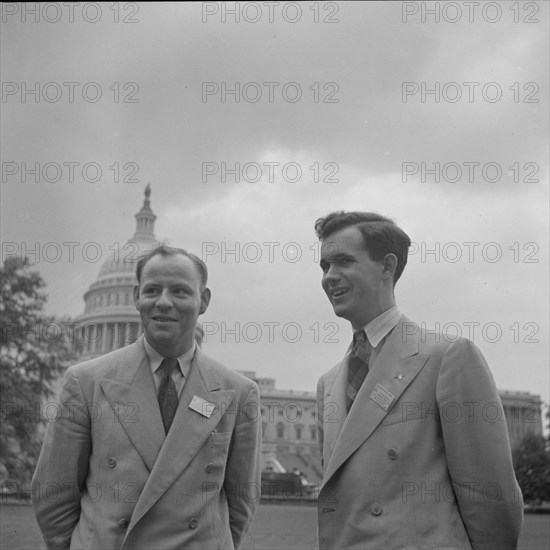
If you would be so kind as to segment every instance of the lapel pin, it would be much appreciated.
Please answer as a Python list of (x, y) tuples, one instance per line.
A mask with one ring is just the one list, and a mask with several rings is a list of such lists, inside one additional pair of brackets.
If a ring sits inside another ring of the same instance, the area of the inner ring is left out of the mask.
[(384, 411), (388, 411), (395, 397), (390, 391), (381, 384), (377, 383), (374, 390), (370, 395), (370, 399), (377, 403)]
[(405, 377), (401, 374), (398, 374), (400, 375), (393, 377), (398, 380), (401, 380)]
[(216, 406), (215, 404), (211, 403), (200, 397), (195, 394), (189, 405), (189, 408), (197, 412), (206, 418), (210, 418)]

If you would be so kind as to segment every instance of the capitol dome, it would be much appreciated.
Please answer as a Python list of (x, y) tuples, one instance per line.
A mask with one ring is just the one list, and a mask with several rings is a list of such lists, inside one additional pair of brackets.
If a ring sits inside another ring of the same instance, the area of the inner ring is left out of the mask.
[(158, 243), (154, 234), (154, 224), (156, 217), (151, 208), (150, 203), (151, 189), (149, 183), (145, 190), (145, 196), (142, 208), (136, 215), (136, 232), (123, 246), (115, 242), (109, 249), (109, 256), (101, 267), (96, 281), (92, 283), (84, 296), (85, 312), (76, 318), (78, 339), (77, 352), (85, 359), (100, 355), (136, 341), (141, 332), (140, 318), (133, 301), (133, 288), (136, 281), (135, 277), (136, 265), (141, 254), (156, 247)]
[[(154, 225), (156, 217), (151, 208), (150, 203), (151, 188), (148, 183), (144, 193), (145, 197), (142, 208), (136, 215), (136, 229), (134, 235), (123, 245), (116, 243), (109, 247), (109, 256), (101, 267), (96, 281), (92, 283), (84, 295), (85, 311), (75, 319), (76, 325), (75, 350), (83, 361), (109, 352), (135, 342), (142, 333), (140, 316), (134, 305), (133, 290), (136, 280), (135, 274), (138, 260), (141, 254), (158, 246), (154, 233)], [(197, 344), (202, 346), (203, 330), (201, 324), (197, 322), (195, 336)]]

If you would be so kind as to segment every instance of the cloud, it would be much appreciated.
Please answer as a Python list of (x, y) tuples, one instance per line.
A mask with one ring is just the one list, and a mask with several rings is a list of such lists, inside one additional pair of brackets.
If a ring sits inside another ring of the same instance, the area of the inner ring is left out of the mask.
[[(206, 257), (214, 299), (203, 320), (218, 330), (206, 345), (210, 353), (234, 366), (276, 377), (281, 388), (313, 389), (317, 377), (341, 357), (350, 338), (348, 323), (335, 317), (321, 289), (314, 220), (334, 209), (374, 210), (394, 218), (417, 244), (396, 290), (398, 302), (409, 316), (430, 324), (500, 323), (503, 335), (500, 342), (478, 341), (501, 386), (539, 392), (548, 386), (548, 257), (548, 87), (547, 5), (540, 3), (539, 24), (513, 23), (513, 10), (504, 10), (501, 22), (422, 23), (418, 16), (403, 24), (400, 3), (338, 3), (338, 24), (313, 23), (314, 12), (304, 7), (302, 19), (293, 25), (283, 20), (236, 24), (213, 18), (203, 24), (200, 4), (139, 5), (139, 24), (115, 24), (107, 7), (101, 23), (22, 24), (13, 18), (2, 27), (3, 80), (19, 83), (80, 81), (100, 84), (103, 99), (95, 104), (78, 96), (74, 102), (11, 98), (2, 103), (2, 158), (17, 165), (54, 162), (96, 163), (103, 169), (101, 182), (86, 181), (81, 174), (73, 181), (22, 181), (20, 172), (2, 182), (2, 231), (4, 241), (31, 247), (70, 241), (99, 243), (104, 255), (96, 264), (78, 257), (36, 264), (48, 283), (50, 312), (81, 314), (82, 296), (117, 243), (124, 243), (133, 233), (146, 182), (152, 182), (152, 206), (157, 216), (156, 235)], [(483, 97), (483, 86), (491, 81), (499, 84), (504, 97), (494, 103)], [(303, 96), (296, 103), (283, 96), (283, 87), (291, 82), (297, 83)], [(137, 103), (125, 102), (131, 82), (138, 84)], [(403, 82), (413, 82), (419, 89), (403, 100)], [(219, 91), (204, 98), (204, 82), (215, 82)], [(464, 82), (479, 82), (471, 103)], [(249, 82), (248, 92), (262, 91), (258, 102), (241, 93)], [(538, 343), (528, 342), (532, 324), (536, 323)], [(221, 96), (222, 85), (239, 93)], [(421, 93), (434, 88), (439, 83), (439, 96)], [(499, 181), (488, 181), (498, 168), (502, 172)], [(493, 262), (488, 254), (501, 251), (503, 257)], [(239, 343), (231, 331), (240, 322)], [(468, 163), (479, 163), (470, 179)], [(524, 103), (529, 92), (539, 103)], [(451, 99), (458, 89), (463, 95), (459, 102)], [(257, 324), (264, 332), (253, 342)], [(303, 335), (292, 342), (297, 325)], [(452, 182), (458, 166), (462, 177)]]

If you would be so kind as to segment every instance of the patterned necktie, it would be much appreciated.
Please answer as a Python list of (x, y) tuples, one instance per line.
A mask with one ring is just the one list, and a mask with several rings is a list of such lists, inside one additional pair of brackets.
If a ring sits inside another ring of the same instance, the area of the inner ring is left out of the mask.
[(179, 365), (177, 359), (163, 359), (159, 369), (161, 376), (161, 380), (158, 392), (158, 399), (165, 432), (167, 434), (174, 418), (179, 401), (176, 386), (172, 377), (173, 370)]
[(346, 401), (347, 411), (349, 411), (364, 380), (368, 372), (368, 365), (370, 357), (372, 351), (372, 347), (366, 338), (364, 330), (359, 330), (354, 333), (353, 342), (353, 347), (348, 360), (348, 381), (346, 393)]

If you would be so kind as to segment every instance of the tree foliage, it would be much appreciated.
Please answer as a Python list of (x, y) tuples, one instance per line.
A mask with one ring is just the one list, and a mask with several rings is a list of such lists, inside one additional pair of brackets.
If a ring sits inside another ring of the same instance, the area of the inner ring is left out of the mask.
[(0, 398), (1, 402), (0, 425), (0, 479), (12, 479), (24, 482), (29, 480), (32, 475), (41, 445), (41, 423), (46, 401), (54, 391), (53, 385), (73, 358), (71, 350), (71, 335), (67, 328), (72, 324), (41, 313), (47, 298), (42, 291), (45, 284), (39, 273), (33, 270), (27, 258), (9, 257), (0, 269), (0, 333)]
[(541, 435), (530, 432), (524, 436), (519, 445), (514, 450), (513, 455), (515, 471), (518, 482), (523, 494), (525, 503), (534, 504), (539, 504), (543, 502), (550, 502), (550, 454), (547, 449), (545, 438)]

